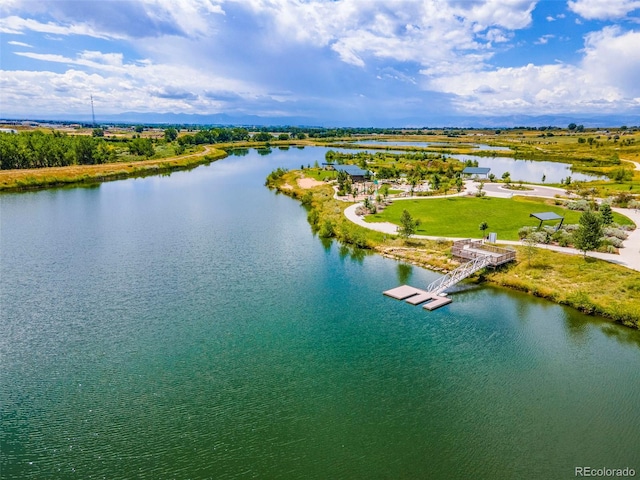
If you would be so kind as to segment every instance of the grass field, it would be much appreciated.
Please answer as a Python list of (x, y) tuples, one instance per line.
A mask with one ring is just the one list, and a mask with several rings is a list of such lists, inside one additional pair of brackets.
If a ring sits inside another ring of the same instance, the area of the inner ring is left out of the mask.
[[(449, 237), (467, 237), (478, 238), (483, 235), (478, 226), (484, 221), (489, 225), (487, 232), (496, 232), (500, 240), (518, 240), (517, 231), (524, 226), (536, 226), (540, 224), (536, 219), (529, 217), (530, 213), (543, 212), (554, 212), (565, 217), (565, 223), (572, 224), (578, 223), (581, 212), (569, 210), (554, 204), (554, 200), (517, 197), (510, 199), (490, 197), (450, 197), (452, 198), (409, 200), (395, 201), (381, 213), (370, 215), (365, 219), (369, 222), (390, 222), (399, 225), (402, 212), (405, 208), (415, 218), (421, 220), (416, 234)], [(623, 224), (633, 224), (628, 218), (614, 213), (614, 221)]]

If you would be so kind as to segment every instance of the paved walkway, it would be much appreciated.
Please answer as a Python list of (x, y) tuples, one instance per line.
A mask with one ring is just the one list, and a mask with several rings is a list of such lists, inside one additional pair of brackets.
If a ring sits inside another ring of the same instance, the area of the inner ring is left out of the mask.
[[(637, 226), (623, 243), (624, 248), (620, 249), (618, 254), (614, 254), (595, 252), (588, 252), (588, 256), (619, 264), (640, 272), (640, 211), (628, 209), (612, 208), (612, 210), (630, 218)], [(369, 223), (355, 213), (357, 208), (361, 204), (354, 204), (345, 209), (344, 214), (350, 221), (366, 228), (388, 234), (397, 234), (397, 225), (387, 222)], [(553, 198), (559, 193), (566, 195), (565, 191), (558, 188), (528, 185), (534, 190), (524, 191), (507, 190), (508, 196), (519, 195)], [(537, 247), (568, 254), (583, 255), (582, 251), (571, 248), (539, 244)], [(488, 196), (505, 197), (504, 189), (496, 188), (499, 184), (485, 183), (484, 190)], [(477, 192), (477, 184), (469, 180), (465, 185), (465, 190), (461, 194), (449, 195), (449, 197)], [(459, 240), (463, 238), (436, 236), (415, 235), (411, 238), (436, 240), (440, 239), (453, 240)], [(400, 201), (414, 199), (428, 199), (441, 198), (445, 196), (435, 196), (431, 197), (406, 197), (393, 200)], [(522, 245), (523, 242), (498, 240), (497, 244), (512, 245)]]
[(631, 160), (625, 159), (621, 159), (621, 160), (626, 162), (631, 163), (635, 166), (635, 170), (640, 170), (640, 163)]

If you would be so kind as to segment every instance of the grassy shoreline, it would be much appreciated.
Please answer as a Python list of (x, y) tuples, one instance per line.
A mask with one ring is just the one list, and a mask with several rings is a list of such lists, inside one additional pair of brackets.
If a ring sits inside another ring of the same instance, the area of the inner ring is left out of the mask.
[(122, 162), (91, 165), (77, 165), (61, 167), (51, 167), (35, 169), (21, 169), (0, 171), (0, 192), (15, 192), (85, 184), (91, 184), (133, 177), (137, 177), (160, 174), (174, 171), (191, 169), (197, 166), (218, 160), (227, 156), (227, 152), (221, 149), (209, 147), (200, 152), (177, 157), (131, 162)]
[[(486, 271), (473, 277), (472, 281), (483, 282), (520, 291), (564, 305), (570, 306), (590, 315), (599, 315), (631, 328), (640, 329), (640, 274), (630, 269), (601, 260), (568, 255), (538, 248), (531, 259), (524, 247), (516, 247), (517, 257), (515, 264), (506, 265), (493, 271)], [(308, 189), (299, 187), (298, 180), (304, 176), (301, 171), (292, 171), (267, 180), (267, 186), (301, 201), (308, 211), (308, 219), (312, 229), (321, 237), (334, 238), (343, 243), (371, 250), (383, 255), (436, 271), (448, 272), (460, 264), (450, 256), (451, 242), (410, 239), (406, 241), (358, 226), (346, 219), (343, 212), (348, 204), (333, 199), (333, 188), (327, 184)]]
[[(491, 272), (487, 272), (475, 277), (475, 281), (485, 281), (492, 284), (518, 290), (562, 304), (571, 306), (586, 313), (603, 316), (630, 327), (640, 329), (640, 275), (632, 270), (595, 259), (584, 260), (579, 257), (569, 256), (541, 249), (534, 259), (528, 259), (523, 248), (518, 248), (518, 260), (516, 264)], [(383, 255), (441, 272), (449, 271), (459, 265), (450, 255), (451, 242), (418, 240), (406, 241), (361, 227), (347, 220), (343, 213), (346, 204), (333, 199), (333, 189), (327, 184), (311, 189), (301, 188), (296, 182), (304, 173), (295, 171), (267, 181), (267, 185), (300, 200), (308, 210), (308, 219), (312, 229), (322, 237), (339, 239), (343, 244), (371, 250)], [(74, 185), (93, 184), (105, 181), (144, 176), (189, 169), (227, 157), (227, 149), (232, 148), (327, 145), (323, 142), (304, 141), (263, 143), (245, 142), (207, 146), (201, 152), (176, 157), (142, 161), (34, 169), (0, 171), (0, 192), (14, 192)]]

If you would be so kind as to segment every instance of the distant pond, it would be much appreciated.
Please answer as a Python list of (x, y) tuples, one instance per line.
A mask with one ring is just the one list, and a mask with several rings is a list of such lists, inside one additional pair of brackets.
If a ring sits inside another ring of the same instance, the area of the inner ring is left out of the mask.
[(479, 167), (487, 167), (491, 168), (491, 173), (500, 178), (505, 172), (509, 172), (511, 180), (515, 182), (520, 181), (537, 183), (541, 183), (544, 175), (544, 183), (559, 183), (568, 177), (571, 177), (572, 181), (590, 181), (599, 179), (604, 177), (600, 176), (576, 172), (571, 171), (572, 164), (546, 161), (538, 161), (517, 159), (509, 157), (483, 157), (475, 155), (454, 154), (448, 156), (457, 159), (463, 162), (467, 160), (478, 161)]
[[(470, 154), (446, 154), (447, 157), (458, 159), (463, 162), (468, 160), (477, 161), (480, 167), (490, 167), (492, 172), (499, 180), (505, 172), (509, 172), (511, 180), (515, 182), (519, 181), (537, 183), (560, 183), (568, 177), (573, 181), (591, 181), (606, 178), (602, 176), (576, 172), (572, 171), (572, 165), (567, 163), (544, 161), (516, 159), (511, 157), (489, 157)], [(407, 142), (361, 141), (359, 143), (370, 145), (409, 146), (422, 147), (447, 144), (441, 143), (419, 142)], [(354, 153), (365, 151), (369, 153), (376, 153), (380, 151), (378, 150), (334, 148), (338, 150)], [(477, 143), (478, 148), (482, 150), (510, 150), (506, 147), (493, 147)], [(406, 152), (399, 150), (391, 150), (387, 153), (401, 154)]]

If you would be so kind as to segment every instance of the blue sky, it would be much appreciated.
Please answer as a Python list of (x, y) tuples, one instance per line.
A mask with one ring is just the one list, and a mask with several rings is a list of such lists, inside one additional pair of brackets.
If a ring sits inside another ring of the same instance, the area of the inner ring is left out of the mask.
[(254, 115), (278, 119), (304, 119), (307, 124), (378, 125), (427, 125), (441, 116), (565, 115), (640, 114), (640, 0), (433, 0), (429, 1), (389, 0), (101, 0), (3, 0), (0, 10), (0, 118), (90, 114), (89, 95), (93, 95), (97, 114), (117, 114), (121, 112)]

